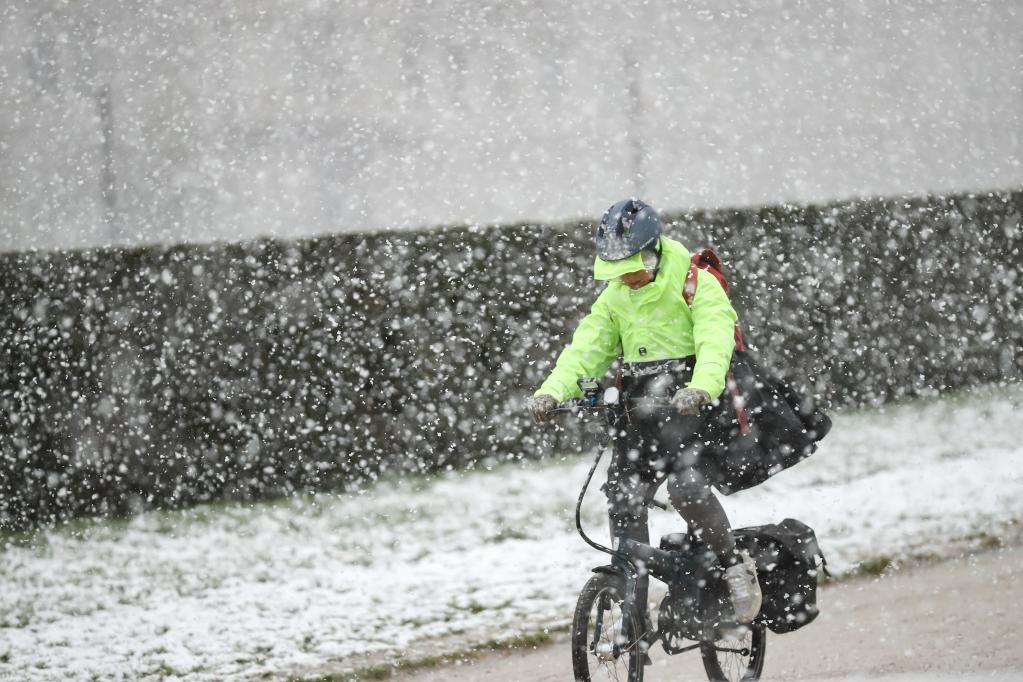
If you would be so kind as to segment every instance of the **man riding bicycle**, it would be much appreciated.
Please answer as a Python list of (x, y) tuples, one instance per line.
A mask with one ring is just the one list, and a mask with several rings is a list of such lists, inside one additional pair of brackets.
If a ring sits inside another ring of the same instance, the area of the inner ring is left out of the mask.
[[(702, 428), (722, 405), (718, 398), (723, 392), (735, 342), (736, 313), (717, 278), (701, 269), (691, 307), (683, 295), (691, 255), (681, 243), (664, 236), (661, 220), (654, 209), (642, 201), (627, 199), (614, 204), (604, 215), (597, 230), (594, 279), (609, 281), (573, 334), (572, 342), (562, 351), (551, 373), (528, 402), (528, 409), (538, 422), (551, 420), (559, 402), (580, 395), (577, 378), (603, 376), (615, 360), (621, 357), (622, 392), (638, 407), (619, 417), (614, 425), (614, 454), (605, 484), (613, 545), (626, 538), (648, 543), (647, 502), (666, 480), (671, 504), (687, 523), (690, 533), (702, 541), (721, 563), (737, 621), (749, 624), (758, 613), (762, 599), (753, 560), (736, 546), (726, 513), (710, 487), (709, 458), (703, 454)], [(649, 623), (646, 575), (637, 576), (635, 594), (648, 631)], [(641, 406), (641, 398), (670, 398), (671, 407)]]

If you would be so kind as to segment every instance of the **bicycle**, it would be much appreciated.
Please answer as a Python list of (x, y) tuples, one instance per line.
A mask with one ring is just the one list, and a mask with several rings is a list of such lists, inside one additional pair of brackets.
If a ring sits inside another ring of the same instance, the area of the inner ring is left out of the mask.
[[(556, 412), (572, 412), (581, 418), (598, 412), (605, 417), (604, 437), (600, 439), (597, 455), (580, 492), (575, 511), (576, 530), (588, 545), (619, 559), (630, 568), (626, 571), (611, 565), (596, 567), (579, 595), (573, 619), (571, 638), (574, 678), (579, 682), (626, 679), (630, 682), (642, 682), (650, 650), (659, 641), (668, 656), (699, 650), (706, 674), (712, 682), (734, 682), (759, 679), (763, 669), (766, 646), (766, 627), (761, 621), (745, 626), (735, 622), (721, 566), (696, 538), (677, 533), (662, 537), (660, 548), (625, 538), (614, 549), (601, 545), (586, 535), (581, 522), (581, 504), (600, 460), (610, 440), (611, 415), (614, 410), (628, 411), (629, 405), (620, 404), (618, 390), (610, 387), (601, 395), (596, 380), (580, 379), (584, 397), (561, 403)], [(669, 589), (658, 609), (657, 627), (646, 629), (641, 609), (633, 601), (636, 577), (640, 570), (665, 583)], [(668, 506), (650, 496), (644, 503), (664, 509)], [(644, 406), (665, 407), (668, 401), (645, 401)]]

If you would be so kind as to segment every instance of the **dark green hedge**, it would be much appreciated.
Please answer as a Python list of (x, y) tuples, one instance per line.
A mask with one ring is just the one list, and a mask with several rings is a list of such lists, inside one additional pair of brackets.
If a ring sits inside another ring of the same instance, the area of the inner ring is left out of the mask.
[[(590, 226), (562, 225), (331, 236), (318, 239), (1, 256), (0, 525), (10, 529), (82, 514), (125, 513), (223, 498), (254, 499), (303, 491), (340, 489), (389, 471), (464, 467), (482, 459), (541, 455), (552, 446), (521, 414), (521, 399), (543, 376), (598, 289), (590, 279)], [(816, 207), (774, 207), (676, 216), (670, 233), (691, 247), (711, 242), (725, 259), (747, 335), (768, 365), (811, 381), (824, 398), (843, 404), (875, 402), (1006, 378), (1016, 370), (1022, 306), (1018, 290), (1023, 192), (932, 198), (859, 201)]]

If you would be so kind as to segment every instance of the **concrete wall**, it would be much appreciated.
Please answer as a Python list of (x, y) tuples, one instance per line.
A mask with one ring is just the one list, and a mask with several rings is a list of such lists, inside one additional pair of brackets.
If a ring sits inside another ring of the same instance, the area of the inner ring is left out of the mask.
[(1014, 0), (967, 2), (858, 0), (722, 2), (653, 0), (645, 4), (553, 2), (252, 0), (247, 2), (107, 0), (71, 4), (55, 0), (12, 0), (0, 14), (0, 249), (76, 247), (116, 243), (197, 241), (435, 225), (594, 217), (623, 194), (640, 194), (664, 210), (822, 200), (854, 196), (1020, 187), (1023, 182), (1023, 6)]

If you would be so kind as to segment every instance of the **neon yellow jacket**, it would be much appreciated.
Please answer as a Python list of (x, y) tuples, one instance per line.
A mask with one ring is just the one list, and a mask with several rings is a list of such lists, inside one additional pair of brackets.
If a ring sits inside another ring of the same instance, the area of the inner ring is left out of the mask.
[(696, 290), (691, 310), (683, 298), (683, 287), (690, 264), (690, 252), (677, 241), (661, 236), (662, 256), (656, 280), (635, 291), (617, 280), (610, 281), (575, 331), (571, 343), (561, 353), (552, 372), (536, 392), (562, 400), (581, 395), (576, 380), (581, 377), (603, 377), (615, 359), (621, 354), (625, 362), (642, 362), (697, 356), (690, 387), (703, 389), (714, 398), (722, 394), (734, 346), (734, 330), (737, 317), (728, 297), (715, 275), (699, 269)]

